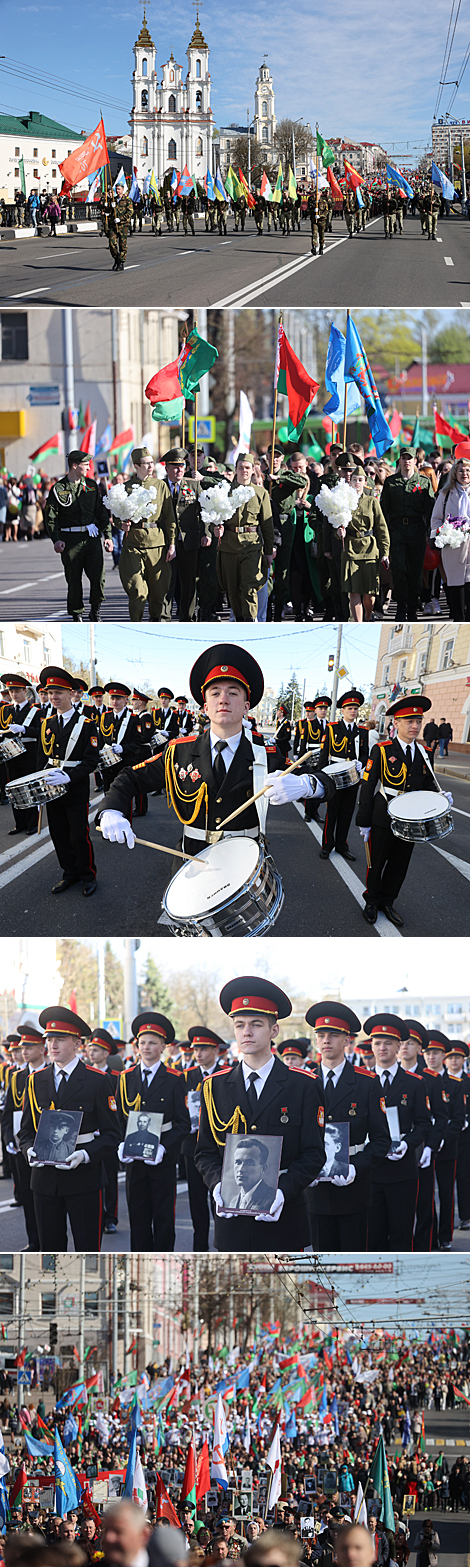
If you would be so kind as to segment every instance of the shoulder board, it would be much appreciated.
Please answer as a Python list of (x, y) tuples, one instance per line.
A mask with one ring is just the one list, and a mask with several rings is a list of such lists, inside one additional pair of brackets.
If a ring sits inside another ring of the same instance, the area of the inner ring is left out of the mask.
[(84, 720), (86, 724), (89, 724), (94, 723), (94, 719), (91, 717), (86, 716), (86, 714), (84, 714)]
[(358, 727), (360, 731), (365, 733), (366, 732), (368, 733), (368, 731), (366, 731), (366, 727), (365, 725), (359, 724)]
[(232, 1070), (232, 1065), (228, 1063), (228, 1064), (212, 1074), (210, 1075), (214, 1078), (223, 1075)]
[(97, 1068), (85, 1062), (86, 1070), (95, 1074), (96, 1075), (103, 1076), (102, 1072)]
[(289, 1066), (288, 1070), (299, 1075), (305, 1076), (305, 1069), (301, 1067), (293, 1066)]
[(354, 1071), (360, 1075), (363, 1075), (369, 1078), (375, 1077), (376, 1074), (363, 1066), (359, 1066), (355, 1064), (354, 1067)]
[(191, 736), (186, 735), (170, 739), (169, 744), (173, 747), (182, 744), (188, 744), (192, 738), (199, 738), (199, 735)]
[(169, 1065), (165, 1065), (166, 1072), (170, 1075), (175, 1075), (179, 1077), (184, 1074), (178, 1069)]
[(157, 760), (157, 756), (153, 756), (145, 759), (138, 763), (133, 765), (132, 771), (140, 770), (156, 760)]
[(127, 1068), (123, 1069), (123, 1074), (120, 1075), (130, 1075), (128, 1074), (137, 1068), (138, 1064), (136, 1061), (133, 1065)]
[(430, 1075), (434, 1078), (438, 1078), (440, 1074), (431, 1069), (427, 1067), (426, 1066), (423, 1070), (423, 1075)]
[(119, 1078), (121, 1074), (118, 1069), (108, 1069), (108, 1075), (112, 1076), (117, 1077)]
[(431, 752), (431, 747), (425, 742), (421, 742), (425, 751), (429, 753)]
[(390, 739), (385, 740), (379, 739), (380, 740), (376, 743), (383, 747), (386, 746), (391, 746), (394, 742)]

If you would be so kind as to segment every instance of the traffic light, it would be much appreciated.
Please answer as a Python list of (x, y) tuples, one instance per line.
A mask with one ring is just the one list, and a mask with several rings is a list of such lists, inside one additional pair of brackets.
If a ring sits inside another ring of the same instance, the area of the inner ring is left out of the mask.
[(334, 654), (330, 654), (328, 658), (328, 672), (332, 672), (334, 669)]
[(58, 1327), (56, 1322), (51, 1322), (49, 1332), (49, 1341), (51, 1350), (54, 1349), (57, 1344), (58, 1338)]

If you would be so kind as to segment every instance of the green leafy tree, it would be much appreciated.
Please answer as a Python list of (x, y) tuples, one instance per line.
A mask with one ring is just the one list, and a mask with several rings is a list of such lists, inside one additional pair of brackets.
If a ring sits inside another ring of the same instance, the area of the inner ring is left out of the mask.
[(282, 162), (284, 178), (287, 178), (289, 165), (293, 167), (294, 156), (293, 151), (293, 137), (295, 144), (295, 155), (296, 167), (300, 163), (305, 163), (311, 148), (311, 133), (300, 123), (286, 117), (277, 122), (273, 145), (277, 166), (280, 158)]
[(288, 710), (290, 716), (292, 708), (292, 698), (294, 698), (293, 713), (294, 720), (299, 719), (301, 715), (302, 701), (302, 694), (296, 674), (294, 672), (291, 676), (284, 690), (284, 695), (282, 699)]
[(167, 1016), (175, 1023), (175, 1006), (174, 997), (168, 989), (157, 965), (150, 954), (146, 960), (146, 965), (144, 975), (138, 988), (139, 1010), (157, 1010)]
[(62, 984), (58, 1004), (68, 1007), (75, 1004), (78, 1014), (91, 1026), (99, 1023), (98, 993), (98, 968), (96, 955), (91, 947), (75, 939), (66, 938), (57, 942), (57, 948)]
[(451, 363), (470, 364), (470, 337), (465, 328), (455, 325), (449, 325), (431, 340), (428, 352), (430, 362), (439, 363)]

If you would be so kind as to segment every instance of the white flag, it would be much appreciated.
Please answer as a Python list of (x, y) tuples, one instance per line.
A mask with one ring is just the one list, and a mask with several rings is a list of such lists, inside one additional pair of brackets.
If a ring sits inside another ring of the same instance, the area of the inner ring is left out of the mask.
[(361, 1483), (359, 1480), (353, 1517), (353, 1522), (368, 1527), (367, 1508)]
[(147, 1495), (145, 1482), (140, 1455), (138, 1452), (136, 1459), (133, 1482), (132, 1498), (133, 1502), (141, 1508), (145, 1513), (147, 1510)]
[(251, 436), (251, 431), (254, 415), (249, 402), (248, 397), (241, 389), (240, 394), (239, 427), (239, 438), (235, 450), (230, 452), (230, 462), (236, 462), (237, 458), (240, 453), (250, 451)]
[(225, 1492), (228, 1485), (228, 1479), (224, 1455), (228, 1446), (228, 1439), (225, 1412), (222, 1397), (219, 1392), (214, 1413), (214, 1434), (211, 1467), (211, 1480), (215, 1480)]
[(0, 1430), (0, 1478), (3, 1478), (10, 1470), (10, 1464), (4, 1449), (4, 1441), (2, 1432)]
[(266, 1459), (267, 1466), (272, 1470), (272, 1479), (269, 1494), (268, 1506), (269, 1510), (275, 1506), (281, 1494), (281, 1458), (280, 1435), (279, 1425), (278, 1424)]
[(246, 1453), (249, 1453), (251, 1444), (251, 1430), (249, 1409), (247, 1405), (246, 1411), (243, 1438), (243, 1446)]

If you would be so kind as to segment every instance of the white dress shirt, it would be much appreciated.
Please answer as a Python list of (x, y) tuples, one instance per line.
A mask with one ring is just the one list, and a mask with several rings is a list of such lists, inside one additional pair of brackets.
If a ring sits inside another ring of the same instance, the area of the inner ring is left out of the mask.
[[(242, 728), (237, 734), (227, 737), (223, 751), (220, 753), (227, 772), (240, 743), (243, 731)], [(211, 755), (212, 766), (214, 764), (215, 758), (219, 754), (216, 749), (217, 742), (223, 737), (215, 735), (211, 728), (210, 733)]]
[(253, 1084), (258, 1100), (266, 1081), (273, 1067), (274, 1061), (274, 1054), (272, 1054), (269, 1060), (262, 1067), (249, 1066), (243, 1059), (242, 1065), (245, 1087), (247, 1091), (250, 1086), (249, 1078), (253, 1071), (257, 1071), (257, 1081)]
[(332, 1084), (335, 1089), (336, 1087), (342, 1072), (345, 1064), (344, 1058), (335, 1068), (329, 1067), (322, 1061), (321, 1066), (324, 1087), (326, 1088), (327, 1078), (330, 1071), (333, 1072)]
[(149, 1088), (161, 1064), (161, 1060), (148, 1067), (145, 1066), (142, 1060), (139, 1061), (141, 1074), (147, 1073), (147, 1085)]
[(77, 1055), (71, 1061), (66, 1064), (62, 1065), (55, 1061), (53, 1061), (55, 1088), (58, 1093), (62, 1079), (59, 1074), (63, 1073), (68, 1080), (78, 1064), (80, 1063), (81, 1057)]
[(385, 1087), (384, 1078), (385, 1072), (387, 1072), (391, 1083), (392, 1082), (397, 1072), (399, 1063), (396, 1061), (393, 1066), (389, 1067), (381, 1068), (376, 1064), (375, 1070), (380, 1079), (382, 1087)]

